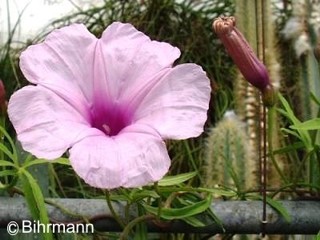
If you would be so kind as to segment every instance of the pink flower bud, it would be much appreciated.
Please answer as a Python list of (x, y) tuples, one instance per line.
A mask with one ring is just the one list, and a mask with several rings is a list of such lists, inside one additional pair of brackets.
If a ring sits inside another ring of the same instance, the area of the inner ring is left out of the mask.
[(0, 80), (0, 115), (6, 112), (7, 104), (6, 97), (6, 93), (4, 85), (1, 79)]
[(267, 70), (263, 63), (259, 60), (250, 46), (242, 34), (235, 26), (235, 17), (219, 17), (214, 21), (212, 26), (214, 31), (215, 31), (230, 55), (233, 60), (238, 67), (240, 71), (247, 81), (257, 88), (262, 91), (270, 84)]

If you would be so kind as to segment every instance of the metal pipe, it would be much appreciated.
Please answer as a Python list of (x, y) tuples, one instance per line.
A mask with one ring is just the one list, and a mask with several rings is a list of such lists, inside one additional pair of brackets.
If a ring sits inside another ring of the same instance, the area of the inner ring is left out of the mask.
[[(211, 207), (216, 216), (221, 220), (223, 227), (216, 223), (200, 228), (191, 227), (182, 221), (172, 221), (164, 224), (160, 224), (154, 221), (147, 221), (149, 232), (174, 232), (197, 233), (206, 233), (215, 234), (220, 233), (243, 234), (259, 234), (261, 231), (262, 207), (262, 202), (258, 201), (214, 201)], [(279, 213), (269, 206), (267, 208), (267, 212), (268, 222), (265, 229), (265, 234), (317, 234), (320, 230), (320, 201), (282, 201), (280, 202), (290, 215), (291, 221), (287, 222)], [(92, 222), (98, 231), (121, 231), (120, 227), (113, 218), (104, 200), (92, 199), (47, 199), (75, 214), (84, 216)], [(0, 228), (5, 228), (10, 221), (15, 221), (20, 223), (24, 220), (32, 220), (24, 198), (14, 198), (0, 197)], [(75, 218), (65, 213), (55, 206), (48, 204), (47, 208), (50, 219), (55, 222), (72, 222), (76, 223), (83, 220), (79, 216)], [(123, 217), (125, 204), (119, 203), (114, 203), (114, 207), (118, 214)]]

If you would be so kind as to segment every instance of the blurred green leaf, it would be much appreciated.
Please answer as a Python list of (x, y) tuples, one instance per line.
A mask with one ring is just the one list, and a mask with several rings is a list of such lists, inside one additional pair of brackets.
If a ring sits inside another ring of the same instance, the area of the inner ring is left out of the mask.
[(196, 189), (198, 189), (198, 191), (203, 192), (211, 193), (219, 196), (232, 197), (236, 196), (238, 194), (235, 191), (222, 189), (218, 188), (203, 188), (201, 187)]
[[(290, 129), (282, 128), (281, 127), (281, 131), (285, 132), (287, 134), (294, 136), (298, 139), (300, 140), (300, 136), (299, 135), (296, 131)], [(305, 144), (301, 141), (303, 144), (304, 147), (305, 145)]]
[[(285, 98), (280, 94), (278, 95), (279, 99), (284, 109), (278, 109), (279, 112), (283, 115), (288, 118), (293, 125), (297, 125), (301, 124), (301, 122), (295, 115), (291, 107)], [(308, 132), (309, 131), (307, 131), (303, 129), (297, 129), (297, 131), (296, 133), (290, 132), (291, 131), (287, 129), (286, 132), (290, 134), (292, 134), (299, 138), (304, 144), (306, 148), (308, 151), (312, 151), (313, 150), (313, 146), (311, 138)]]
[[(206, 199), (196, 202), (184, 207), (178, 208), (161, 208), (160, 215), (160, 217), (166, 220), (182, 219), (196, 215), (205, 211), (210, 207), (212, 199), (211, 195), (208, 195)], [(153, 207), (143, 203), (143, 207), (147, 210), (146, 211), (155, 215), (157, 215), (159, 211), (158, 207)]]
[(158, 186), (168, 186), (177, 185), (187, 181), (192, 178), (196, 176), (198, 174), (195, 172), (196, 171), (192, 172), (180, 174), (173, 176), (167, 176), (162, 179), (158, 182)]
[(292, 221), (291, 220), (291, 217), (285, 207), (278, 201), (271, 198), (267, 198), (267, 203), (273, 208), (288, 222)]
[(156, 192), (152, 190), (140, 189), (132, 189), (132, 190), (129, 195), (130, 197), (130, 201), (132, 202), (136, 202), (148, 197), (155, 198), (155, 199), (160, 197)]
[[(39, 186), (37, 182), (30, 173), (23, 168), (21, 168), (19, 172), (23, 190), (24, 196), (27, 202), (27, 204), (33, 218), (33, 219), (38, 220), (42, 223), (45, 224), (49, 224), (49, 220), (43, 195)], [(51, 232), (44, 232), (43, 236), (45, 240), (53, 240), (53, 236)]]
[(35, 159), (27, 162), (22, 166), (25, 168), (27, 168), (35, 165), (42, 164), (52, 163), (56, 163), (64, 165), (68, 165), (69, 167), (70, 163), (69, 159), (65, 158), (59, 158), (54, 160), (40, 159)]
[(15, 164), (12, 163), (12, 162), (4, 160), (0, 160), (0, 166), (7, 166), (16, 167)]
[(207, 225), (200, 220), (193, 216), (190, 217), (187, 217), (183, 219), (185, 222), (192, 226), (197, 227), (203, 227)]
[(4, 144), (0, 143), (0, 151), (1, 151), (6, 155), (13, 161), (15, 160), (15, 156), (14, 155)]
[(303, 130), (319, 130), (320, 128), (320, 118), (313, 118), (315, 119), (308, 120), (304, 122), (290, 126), (292, 129)]
[(293, 143), (287, 146), (285, 146), (274, 151), (273, 154), (283, 154), (288, 153), (294, 150), (298, 150), (303, 148), (304, 146), (304, 144), (303, 143), (299, 141), (300, 142)]
[(17, 174), (17, 171), (15, 170), (1, 170), (0, 173), (0, 177), (9, 176), (13, 176)]
[(6, 130), (1, 125), (0, 127), (0, 131), (5, 137), (8, 141), (12, 150), (11, 152), (4, 144), (0, 144), (0, 150), (4, 152), (17, 166), (18, 164), (18, 156), (14, 142), (11, 137)]

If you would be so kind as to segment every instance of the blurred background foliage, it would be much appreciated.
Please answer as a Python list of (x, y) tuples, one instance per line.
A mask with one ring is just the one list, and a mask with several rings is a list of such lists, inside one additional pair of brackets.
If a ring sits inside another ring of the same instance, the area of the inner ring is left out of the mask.
[[(104, 29), (114, 21), (128, 22), (155, 40), (166, 41), (179, 48), (182, 54), (175, 64), (192, 62), (202, 66), (211, 81), (212, 90), (210, 106), (204, 134), (197, 138), (180, 141), (168, 141), (167, 143), (172, 162), (170, 175), (193, 171), (197, 171), (197, 176), (188, 183), (193, 186), (221, 186), (238, 193), (237, 198), (246, 199), (250, 193), (259, 193), (258, 178), (259, 172), (257, 164), (251, 163), (257, 160), (257, 155), (245, 151), (255, 151), (248, 147), (250, 135), (248, 131), (249, 119), (247, 115), (241, 116), (241, 111), (249, 108), (248, 98), (239, 96), (243, 93), (239, 89), (239, 73), (217, 37), (211, 30), (212, 20), (221, 15), (236, 15), (240, 22), (240, 30), (244, 31), (250, 42), (256, 45), (257, 39), (253, 39), (246, 33), (256, 26), (255, 18), (250, 20), (250, 11), (246, 11), (245, 7), (255, 11), (251, 4), (262, 1), (244, 0), (180, 0), (144, 0), (138, 1), (120, 0), (105, 0), (103, 6), (83, 11), (79, 7), (76, 13), (54, 21), (39, 35), (27, 41), (22, 48), (12, 47), (12, 37), (15, 33), (15, 26), (11, 31), (6, 43), (0, 47), (0, 78), (4, 82), (8, 99), (13, 92), (28, 83), (20, 72), (18, 65), (19, 53), (27, 46), (41, 41), (51, 29), (64, 26), (76, 22), (84, 23), (92, 33), (99, 37)], [(270, 7), (268, 14), (273, 33), (272, 48), (267, 49), (269, 56), (275, 56), (277, 63), (277, 89), (285, 96), (297, 118), (303, 121), (319, 116), (319, 98), (320, 88), (315, 87), (320, 83), (318, 72), (319, 45), (317, 35), (312, 29), (311, 21), (314, 16), (310, 12), (311, 5), (318, 1), (306, 0), (300, 1), (277, 0), (279, 1), (267, 1)], [(309, 159), (310, 156), (318, 151), (319, 145), (316, 132), (307, 132), (312, 138), (312, 154), (307, 149), (297, 134), (289, 127), (292, 123), (292, 117), (282, 103), (278, 106), (280, 110), (274, 121), (278, 123), (276, 132), (277, 144), (275, 151), (281, 166), (280, 173), (270, 166), (269, 172), (277, 182), (269, 196), (275, 196), (282, 192), (281, 198), (319, 197), (320, 187), (320, 178), (319, 159), (317, 154)], [(89, 198), (103, 195), (101, 190), (91, 188), (75, 175), (72, 169), (63, 165), (48, 164), (47, 170), (49, 174), (47, 178), (40, 177), (38, 182), (47, 181), (49, 185), (47, 196)], [(311, 48), (297, 54), (297, 43), (284, 33), (290, 19), (297, 18), (306, 24), (300, 34), (308, 34)], [(233, 110), (239, 115), (233, 123), (224, 117), (227, 110)], [(260, 113), (249, 117), (256, 121), (256, 126), (260, 126)], [(212, 183), (206, 179), (211, 172), (215, 172)], [(6, 123), (11, 134), (15, 134), (7, 119)], [(297, 13), (298, 8), (306, 8), (306, 13)], [(242, 184), (249, 179), (257, 183)], [(215, 149), (210, 149), (210, 143), (214, 143)], [(207, 154), (211, 151), (216, 160)], [(209, 134), (216, 134), (211, 141)], [(249, 164), (243, 157), (251, 159)], [(257, 97), (255, 103), (260, 102)], [(270, 71), (275, 70), (269, 66)], [(272, 34), (266, 31), (266, 35)]]

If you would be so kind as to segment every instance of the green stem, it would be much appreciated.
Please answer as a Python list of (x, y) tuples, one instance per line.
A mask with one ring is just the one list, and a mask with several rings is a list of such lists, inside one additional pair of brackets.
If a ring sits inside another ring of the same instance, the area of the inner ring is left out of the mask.
[(307, 166), (307, 161), (309, 160), (311, 155), (314, 152), (310, 151), (309, 152), (308, 151), (302, 159), (301, 162), (298, 163), (297, 171), (293, 178), (292, 183), (294, 184), (300, 180), (298, 179), (302, 176), (304, 176), (303, 171), (304, 169), (303, 168), (306, 164)]
[(274, 126), (273, 122), (275, 114), (275, 110), (276, 110), (274, 106), (268, 108), (268, 126), (267, 130), (268, 134), (268, 154), (276, 170), (285, 184), (288, 184), (288, 181), (284, 175), (275, 158), (273, 152), (273, 128)]
[[(0, 124), (5, 130), (5, 120), (3, 116), (0, 116)], [(3, 144), (4, 146), (4, 134), (0, 133), (0, 144)], [(3, 152), (4, 151), (0, 151), (0, 158), (1, 160), (5, 160), (5, 156)], [(8, 176), (4, 177), (5, 181), (4, 180), (5, 184), (8, 184), (10, 182)], [(6, 170), (6, 167), (0, 167), (0, 171)]]
[(124, 229), (120, 236), (119, 240), (125, 240), (129, 239), (128, 237), (133, 227), (139, 223), (144, 221), (149, 220), (155, 219), (155, 216), (151, 215), (142, 215), (144, 216), (140, 216), (131, 221)]
[(193, 169), (195, 170), (200, 181), (201, 182), (203, 182), (203, 180), (198, 168), (195, 162), (195, 160), (192, 154), (192, 152), (189, 145), (188, 144), (187, 140), (184, 140), (183, 143), (185, 148), (187, 152), (188, 159), (189, 159)]
[(267, 108), (266, 106), (263, 106), (263, 149), (262, 162), (260, 168), (261, 171), (262, 169), (261, 178), (261, 188), (263, 203), (262, 219), (261, 232), (263, 238), (265, 235), (265, 230), (267, 222), (267, 195), (266, 191), (267, 187), (267, 136), (266, 132), (268, 128), (267, 128), (266, 124), (267, 124), (266, 116)]
[[(292, 190), (287, 192), (289, 193), (297, 193), (298, 190), (295, 188), (300, 187), (306, 188), (304, 187), (313, 188), (314, 188), (320, 191), (320, 186), (308, 183), (302, 182), (297, 182), (295, 183), (290, 183), (286, 185), (281, 187), (282, 188), (275, 189), (270, 197), (273, 198), (278, 194), (284, 192), (285, 192), (286, 189), (290, 189)], [(310, 193), (303, 189), (301, 190), (304, 192)], [(292, 189), (295, 189), (293, 192)]]
[(162, 197), (158, 184), (158, 182), (155, 182), (154, 184), (154, 188), (157, 194), (160, 196), (158, 202), (158, 208), (157, 217), (160, 219), (162, 208), (162, 199), (163, 201)]
[[(73, 212), (59, 204), (53, 201), (46, 199), (45, 198), (44, 202), (52, 206), (53, 206), (58, 209), (63, 213), (69, 216), (76, 218), (83, 219), (81, 220), (79, 221), (81, 222), (89, 223), (89, 220), (84, 216), (80, 214)], [(50, 220), (52, 220), (51, 218)]]
[[(309, 168), (308, 174), (309, 176), (309, 180), (308, 178), (309, 183), (314, 184), (318, 184), (320, 182), (319, 179), (319, 164), (318, 155), (317, 151), (313, 151), (310, 153), (310, 157), (308, 162)], [(313, 188), (310, 188), (311, 193), (313, 190)]]
[(125, 228), (125, 226), (124, 222), (120, 219), (119, 215), (118, 215), (113, 207), (111, 199), (111, 197), (110, 193), (107, 189), (105, 192), (107, 204), (111, 213), (114, 218), (123, 229)]

